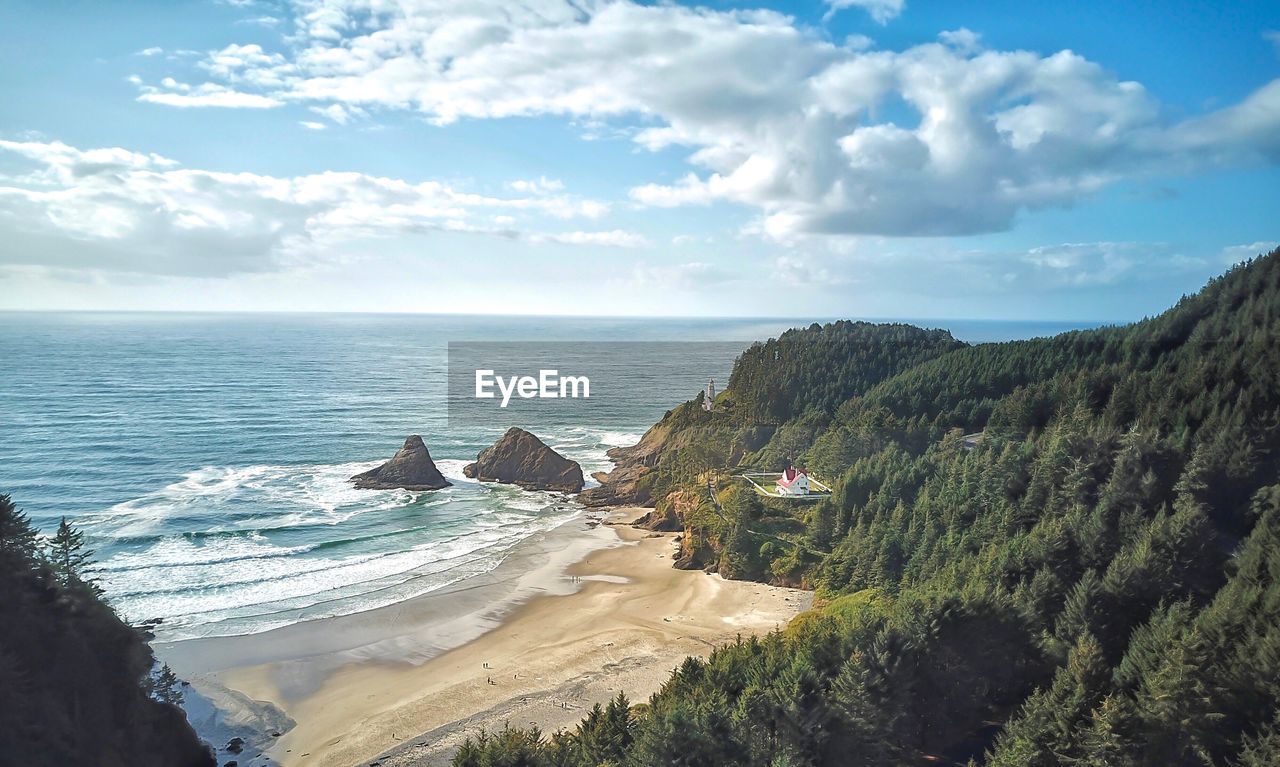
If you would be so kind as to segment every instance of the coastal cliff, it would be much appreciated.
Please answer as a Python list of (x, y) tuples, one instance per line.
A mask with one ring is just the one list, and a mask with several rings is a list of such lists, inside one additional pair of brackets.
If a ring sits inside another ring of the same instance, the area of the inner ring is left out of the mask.
[(89, 552), (82, 549), (81, 535), (65, 523), (51, 539), (43, 539), (7, 495), (0, 495), (0, 638), (0, 764), (30, 767), (121, 767), (138, 764), (169, 765), (173, 767), (213, 767), (215, 758), (195, 734), (181, 709), (182, 687), (166, 666), (157, 671), (147, 631), (123, 622), (88, 576)]
[(435, 465), (423, 440), (419, 435), (410, 435), (403, 446), (392, 458), (375, 469), (354, 476), (350, 479), (358, 489), (404, 489), (416, 491), (438, 490), (451, 485)]
[(482, 481), (514, 484), (529, 490), (548, 490), (574, 493), (582, 490), (584, 479), (579, 464), (562, 456), (530, 432), (513, 426), (493, 445), (479, 453), (475, 462), (464, 467), (463, 475)]
[[(732, 417), (728, 413), (706, 411), (701, 406), (703, 393), (696, 398), (668, 411), (658, 423), (648, 429), (636, 445), (610, 449), (606, 455), (616, 464), (612, 471), (592, 474), (601, 485), (585, 490), (579, 497), (579, 501), (589, 507), (625, 505), (648, 506), (660, 499), (673, 485), (673, 476), (695, 466), (694, 461), (709, 457), (701, 446), (709, 447), (717, 453), (724, 453), (723, 445), (737, 458), (761, 446), (772, 432), (768, 426), (738, 434)], [(676, 460), (682, 468), (676, 469)]]
[[(1136, 323), (1003, 343), (935, 345), (910, 362), (897, 340), (930, 337), (886, 326), (837, 323), (794, 330), (744, 351), (713, 412), (700, 416), (688, 403), (671, 411), (636, 448), (621, 452), (601, 494), (645, 493), (657, 503), (645, 526), (681, 528), (679, 566), (715, 570), (724, 578), (798, 584), (815, 590), (815, 608), (769, 638), (721, 646), (704, 662), (690, 658), (644, 707), (592, 712), (575, 731), (547, 742), (536, 729), (464, 742), (454, 767), (487, 765), (517, 742), (548, 763), (588, 767), (600, 764), (985, 764), (1275, 765), (1280, 757), (1280, 656), (1266, 648), (1280, 647), (1280, 463), (1280, 249), (1233, 268), (1166, 312)], [(791, 459), (834, 487), (831, 495), (801, 503), (758, 495), (738, 474), (773, 471)], [(755, 426), (772, 434), (757, 450), (732, 441)]]
[(594, 474), (601, 486), (584, 491), (578, 499), (587, 506), (650, 505), (709, 470), (743, 466), (776, 472), (807, 447), (831, 422), (841, 406), (905, 370), (966, 346), (945, 331), (924, 329), (898, 323), (884, 324), (841, 321), (790, 330), (775, 339), (750, 345), (736, 361), (726, 389), (717, 397), (713, 408), (705, 408), (705, 392), (667, 412), (634, 446), (614, 448), (607, 453), (616, 465), (611, 472)]

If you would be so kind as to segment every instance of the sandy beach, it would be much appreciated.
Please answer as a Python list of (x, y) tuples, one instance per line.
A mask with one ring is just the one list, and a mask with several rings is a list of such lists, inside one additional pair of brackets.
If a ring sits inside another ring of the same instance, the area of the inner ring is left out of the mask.
[[(675, 534), (650, 533), (627, 525), (646, 509), (620, 509), (567, 525), (525, 547), (479, 583), (355, 615), (302, 623), (257, 635), (186, 641), (158, 647), (161, 653), (200, 692), (230, 711), (228, 715), (267, 731), (262, 754), (238, 760), (241, 766), (268, 764), (347, 767), (378, 761), (382, 767), (444, 764), (466, 736), (484, 728), (536, 724), (547, 732), (575, 725), (589, 707), (625, 691), (634, 703), (648, 699), (686, 655), (706, 655), (717, 644), (781, 626), (809, 605), (810, 593), (747, 582), (726, 581), (699, 571), (681, 571), (671, 568)], [(219, 752), (220, 763), (235, 757)]]

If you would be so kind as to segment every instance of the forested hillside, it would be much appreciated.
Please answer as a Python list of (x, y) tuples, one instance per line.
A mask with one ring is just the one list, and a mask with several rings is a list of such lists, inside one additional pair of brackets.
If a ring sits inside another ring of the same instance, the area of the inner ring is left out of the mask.
[(752, 345), (736, 360), (727, 389), (719, 395), (711, 411), (704, 410), (704, 394), (671, 410), (634, 446), (609, 451), (618, 466), (601, 488), (582, 494), (585, 503), (647, 503), (661, 499), (707, 470), (737, 465), (760, 465), (781, 468), (827, 428), (841, 403), (864, 393), (877, 384), (920, 363), (965, 346), (945, 331), (926, 330), (906, 325), (843, 321), (784, 332), (779, 338)]
[[(747, 351), (734, 371), (721, 414), (675, 413), (704, 425), (694, 439), (671, 426), (645, 458), (661, 515), (684, 521), (685, 560), (733, 576), (815, 587), (819, 605), (779, 634), (718, 649), (707, 662), (690, 659), (647, 704), (629, 708), (622, 700), (593, 714), (574, 732), (553, 736), (513, 729), (466, 745), (456, 765), (788, 765), (1269, 765), (1280, 764), (1280, 257), (1279, 250), (1235, 268), (1160, 316), (1139, 323), (1030, 341), (950, 348), (877, 379), (834, 364), (792, 371), (776, 344), (818, 348), (832, 326), (807, 328)], [(794, 455), (836, 486), (832, 498), (802, 507), (759, 498), (732, 479), (734, 472)], [(706, 421), (719, 417), (737, 434), (768, 427), (759, 444), (734, 452), (706, 444)], [(770, 374), (804, 384), (775, 394)], [(862, 387), (824, 381), (826, 373)]]
[(100, 597), (97, 588), (81, 576), (88, 553), (83, 549), (79, 533), (64, 522), (51, 542), (44, 542), (6, 494), (0, 499), (0, 764), (39, 767), (121, 767), (148, 763), (176, 767), (202, 767), (215, 765), (213, 756), (199, 741), (177, 703), (182, 693), (168, 668), (154, 669), (155, 661), (143, 631), (123, 623)]

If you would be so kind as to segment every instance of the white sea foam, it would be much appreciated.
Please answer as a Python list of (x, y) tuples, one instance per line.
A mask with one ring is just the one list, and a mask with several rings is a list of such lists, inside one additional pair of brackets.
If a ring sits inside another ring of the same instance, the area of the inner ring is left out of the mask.
[(446, 459), (436, 463), (455, 486), (430, 493), (355, 490), (348, 479), (376, 462), (291, 466), (206, 467), (189, 473), (174, 483), (81, 520), (96, 538), (118, 540), (111, 555), (98, 564), (95, 573), (119, 610), (130, 620), (163, 619), (161, 631), (167, 638), (231, 631), (252, 632), (300, 619), (358, 611), (430, 591), (492, 569), (521, 540), (571, 519), (578, 513), (560, 494), (533, 492), (466, 479), (460, 472), (467, 461)]
[(491, 532), (477, 532), (465, 541), (442, 547), (428, 544), (405, 551), (334, 560), (314, 559), (299, 567), (272, 566), (259, 560), (219, 564), (217, 579), (212, 581), (206, 567), (197, 567), (167, 578), (165, 590), (137, 592), (120, 598), (116, 604), (128, 615), (174, 618), (194, 615), (208, 617), (220, 611), (295, 601), (292, 606), (302, 607), (344, 596), (354, 596), (387, 585), (386, 579), (393, 583), (443, 572), (458, 564), (459, 559), (478, 552), (505, 550), (523, 538), (518, 532), (496, 530)]
[[(400, 506), (412, 499), (413, 494), (404, 490), (359, 491), (348, 481), (351, 476), (376, 466), (377, 462), (355, 462), (342, 464), (292, 466), (260, 465), (244, 467), (205, 467), (189, 473), (180, 480), (138, 498), (119, 503), (104, 512), (82, 516), (79, 523), (95, 534), (121, 538), (145, 536), (154, 533), (174, 517), (186, 514), (204, 517), (212, 512), (220, 515), (223, 524), (209, 527), (206, 532), (308, 524), (338, 524), (357, 514)], [(272, 508), (289, 509), (273, 520), (260, 512)]]
[[(595, 472), (613, 469), (613, 463), (606, 452), (614, 447), (630, 446), (639, 442), (642, 434), (585, 427), (568, 427), (557, 441), (556, 449), (580, 464), (584, 472), (588, 477)], [(589, 481), (589, 485), (597, 484)]]
[(600, 442), (611, 447), (628, 447), (633, 446), (640, 441), (643, 435), (638, 433), (606, 431), (597, 432)]
[(473, 461), (454, 459), (439, 459), (434, 461), (437, 467), (444, 476), (451, 482), (463, 484), (479, 484), (474, 480), (466, 477), (463, 472), (464, 467)]

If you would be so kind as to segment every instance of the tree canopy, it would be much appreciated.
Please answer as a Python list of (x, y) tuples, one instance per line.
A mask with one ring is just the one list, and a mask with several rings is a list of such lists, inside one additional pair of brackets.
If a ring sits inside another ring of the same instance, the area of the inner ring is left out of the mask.
[[(685, 523), (684, 552), (724, 576), (812, 586), (818, 605), (781, 632), (719, 648), (706, 661), (689, 659), (648, 703), (612, 720), (609, 742), (627, 744), (607, 754), (584, 752), (582, 733), (521, 733), (526, 762), (498, 756), (497, 738), (468, 744), (466, 765), (727, 765), (756, 766), (949, 764), (1030, 765), (1256, 765), (1276, 763), (1280, 738), (1280, 250), (1233, 268), (1161, 315), (1137, 323), (1026, 341), (966, 346), (932, 331), (852, 323), (812, 326), (751, 347), (737, 363), (719, 414), (672, 410), (649, 480), (660, 507), (678, 510)], [(831, 481), (833, 497), (801, 508), (747, 497), (732, 486), (732, 473), (794, 456)]]
[(195, 735), (178, 703), (176, 677), (165, 667), (154, 673), (155, 662), (146, 633), (121, 621), (84, 572), (90, 553), (84, 549), (81, 534), (64, 520), (47, 545), (8, 495), (0, 495), (0, 642), (0, 762), (15, 757), (21, 765), (123, 767), (143, 761), (177, 767), (210, 767), (216, 761)]

